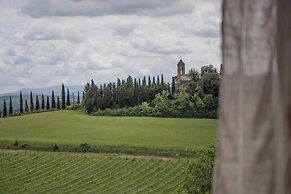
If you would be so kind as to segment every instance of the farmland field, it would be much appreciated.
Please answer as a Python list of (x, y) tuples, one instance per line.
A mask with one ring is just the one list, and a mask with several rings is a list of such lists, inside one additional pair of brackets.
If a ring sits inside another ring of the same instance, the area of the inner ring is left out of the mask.
[(173, 149), (181, 150), (197, 148), (203, 146), (213, 143), (216, 136), (217, 120), (209, 119), (192, 119), (170, 118), (133, 117), (102, 117), (90, 116), (78, 111), (57, 111), (51, 112), (32, 114), (22, 116), (0, 119), (0, 141), (9, 141), (13, 142), (16, 140), (22, 142), (45, 144), (62, 144), (79, 145), (83, 143), (87, 143), (91, 145), (110, 145), (144, 147), (148, 148)]
[(131, 158), (107, 156), (92, 154), (78, 154), (38, 152), (26, 151), (12, 151), (14, 152), (0, 151), (0, 193), (86, 193), (173, 193), (177, 190), (184, 177), (188, 162), (184, 160), (173, 159), (169, 160), (150, 158)]

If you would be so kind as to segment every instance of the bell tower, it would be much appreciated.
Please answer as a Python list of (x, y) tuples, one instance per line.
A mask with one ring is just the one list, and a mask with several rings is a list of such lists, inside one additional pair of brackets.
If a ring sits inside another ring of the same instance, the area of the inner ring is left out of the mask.
[(181, 58), (177, 65), (177, 70), (178, 76), (185, 75), (185, 64), (182, 60)]

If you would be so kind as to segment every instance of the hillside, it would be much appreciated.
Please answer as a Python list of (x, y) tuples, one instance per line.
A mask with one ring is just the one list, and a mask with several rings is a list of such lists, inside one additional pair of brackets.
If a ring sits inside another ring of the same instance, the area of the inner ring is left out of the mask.
[(14, 142), (15, 140), (29, 144), (47, 144), (51, 145), (55, 143), (65, 145), (74, 145), (78, 146), (83, 143), (87, 143), (91, 145), (103, 145), (124, 146), (139, 147), (182, 150), (195, 148), (203, 146), (213, 142), (216, 136), (217, 121), (213, 119), (192, 119), (170, 118), (133, 117), (102, 117), (90, 116), (78, 111), (57, 111), (55, 112), (50, 112), (0, 119), (0, 141), (7, 141)]

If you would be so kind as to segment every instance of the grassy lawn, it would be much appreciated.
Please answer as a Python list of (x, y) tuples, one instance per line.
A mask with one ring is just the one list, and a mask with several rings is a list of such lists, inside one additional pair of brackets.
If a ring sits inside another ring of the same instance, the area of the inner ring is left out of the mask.
[(152, 148), (171, 149), (191, 149), (206, 145), (213, 142), (216, 136), (217, 120), (207, 119), (193, 119), (171, 118), (130, 117), (101, 117), (89, 116), (81, 112), (75, 111), (57, 111), (50, 112), (0, 119), (0, 141), (20, 141), (42, 143), (52, 143), (78, 145), (82, 143), (88, 143), (94, 145), (114, 145), (139, 146)]

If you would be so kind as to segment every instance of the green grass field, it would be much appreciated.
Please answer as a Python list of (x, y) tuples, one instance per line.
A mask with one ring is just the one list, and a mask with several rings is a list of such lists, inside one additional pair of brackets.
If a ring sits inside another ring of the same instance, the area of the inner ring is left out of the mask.
[(167, 160), (148, 158), (126, 158), (102, 156), (98, 155), (58, 153), (49, 153), (25, 151), (26, 152), (11, 152), (13, 153), (3, 152), (0, 153), (0, 193), (19, 193), (23, 194), (40, 193), (83, 193), (81, 194), (90, 193), (174, 193), (179, 188), (180, 184), (183, 180), (188, 163), (187, 160)]
[(191, 149), (213, 143), (216, 136), (217, 120), (207, 119), (192, 119), (170, 118), (131, 117), (101, 117), (89, 116), (81, 112), (75, 111), (57, 111), (55, 112), (50, 112), (26, 115), (22, 116), (0, 119), (0, 141), (13, 141), (17, 140), (20, 142), (24, 141), (31, 143), (51, 144), (55, 143), (60, 144), (80, 145), (82, 143), (87, 143), (91, 145), (108, 145), (129, 146), (168, 149)]

